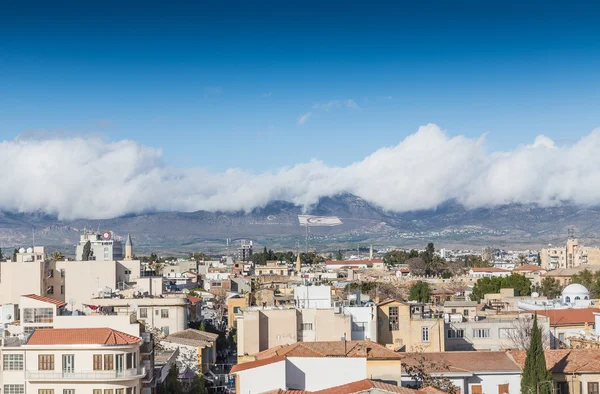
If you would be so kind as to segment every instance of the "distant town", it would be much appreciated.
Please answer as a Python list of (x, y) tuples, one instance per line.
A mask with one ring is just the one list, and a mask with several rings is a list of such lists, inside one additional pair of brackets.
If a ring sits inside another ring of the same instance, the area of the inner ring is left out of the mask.
[(35, 244), (1, 252), (0, 283), (3, 370), (0, 376), (4, 393), (78, 393), (105, 394), (188, 393), (345, 392), (518, 393), (526, 370), (526, 353), (538, 340), (552, 377), (547, 384), (558, 393), (580, 393), (579, 386), (594, 394), (589, 374), (600, 374), (600, 333), (600, 272), (600, 249), (583, 246), (570, 232), (563, 243), (538, 250), (506, 250), (490, 247), (468, 250), (436, 249), (432, 242), (417, 250), (361, 248), (320, 253), (308, 250), (282, 251), (257, 246), (249, 239), (231, 244), (229, 255), (211, 256), (199, 251), (184, 258), (161, 255), (160, 251), (143, 256), (135, 254), (135, 234), (117, 236), (113, 231), (85, 231), (73, 247), (74, 259)]

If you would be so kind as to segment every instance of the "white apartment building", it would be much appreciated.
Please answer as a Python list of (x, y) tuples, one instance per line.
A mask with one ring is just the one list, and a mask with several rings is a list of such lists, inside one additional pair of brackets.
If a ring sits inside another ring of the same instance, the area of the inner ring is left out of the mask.
[(500, 268), (492, 267), (488, 267), (484, 268), (483, 267), (479, 268), (471, 268), (469, 272), (470, 277), (477, 279), (485, 277), (503, 277), (510, 276), (511, 272), (507, 270)]
[(142, 392), (142, 380), (146, 374), (145, 368), (140, 362), (140, 338), (123, 333), (110, 328), (78, 328), (58, 329), (35, 330), (26, 341), (6, 340), (1, 348), (2, 366), (0, 377), (0, 386), (4, 394), (23, 394), (28, 393), (51, 394), (137, 394)]
[(104, 309), (108, 308), (114, 313), (127, 315), (134, 314), (137, 320), (153, 328), (160, 330), (166, 335), (184, 330), (188, 328), (189, 311), (188, 309), (189, 301), (184, 295), (180, 296), (157, 298), (144, 297), (142, 298), (93, 298), (90, 305), (95, 308), (100, 307)]
[[(86, 231), (80, 235), (80, 240), (76, 247), (76, 260), (80, 261), (87, 260), (101, 261), (118, 260), (123, 260), (123, 246), (121, 241), (114, 239), (114, 233), (111, 231), (105, 231), (101, 233)], [(89, 242), (90, 248), (90, 255), (85, 257), (85, 245)]]
[(328, 308), (332, 307), (331, 290), (331, 286), (297, 286), (293, 288), (294, 302), (296, 307), (301, 308)]

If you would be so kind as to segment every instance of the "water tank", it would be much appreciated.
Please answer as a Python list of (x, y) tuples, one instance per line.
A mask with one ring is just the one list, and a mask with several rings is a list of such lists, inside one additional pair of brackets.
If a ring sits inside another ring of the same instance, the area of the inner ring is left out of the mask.
[(27, 253), (33, 253), (33, 248), (29, 247), (28, 249), (27, 247)]
[(25, 248), (20, 248), (19, 251), (19, 253), (25, 253)]

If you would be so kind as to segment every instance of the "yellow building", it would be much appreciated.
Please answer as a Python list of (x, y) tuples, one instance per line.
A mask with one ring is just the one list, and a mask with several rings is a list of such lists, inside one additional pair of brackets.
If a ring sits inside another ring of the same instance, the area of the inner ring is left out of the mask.
[(404, 351), (443, 352), (445, 347), (444, 327), (444, 323), (443, 319), (433, 318), (426, 312), (424, 304), (410, 303), (393, 300), (382, 301), (377, 306), (378, 330), (378, 343), (379, 343), (395, 350)]
[(237, 315), (241, 316), (241, 309), (248, 307), (248, 300), (244, 297), (240, 297), (238, 298), (232, 297), (227, 300), (228, 318), (228, 328), (236, 327), (235, 320)]
[(273, 275), (284, 276), (289, 276), (289, 269), (285, 261), (280, 263), (276, 261), (267, 261), (265, 266), (255, 266), (255, 276)]
[(541, 250), (540, 255), (542, 267), (547, 270), (570, 268), (577, 267), (583, 265), (600, 265), (600, 249), (592, 247), (585, 247), (579, 244), (578, 240), (570, 237), (567, 241), (566, 246), (545, 248)]

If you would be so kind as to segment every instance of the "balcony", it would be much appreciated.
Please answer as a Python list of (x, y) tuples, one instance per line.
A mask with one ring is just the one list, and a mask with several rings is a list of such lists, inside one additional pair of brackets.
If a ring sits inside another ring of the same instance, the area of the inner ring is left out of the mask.
[(115, 381), (137, 379), (144, 377), (146, 374), (146, 370), (144, 366), (138, 366), (137, 368), (125, 369), (121, 371), (112, 370), (108, 371), (80, 371), (70, 372), (64, 371), (60, 372), (54, 371), (26, 371), (26, 380), (33, 381), (52, 381), (56, 380), (73, 381)]

